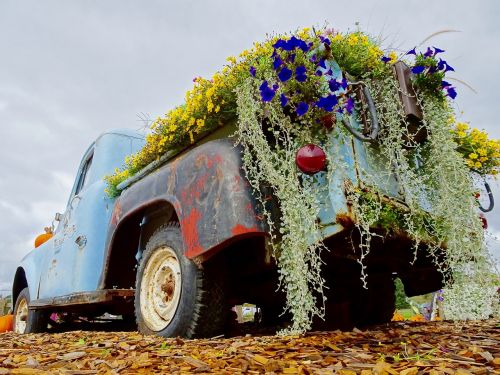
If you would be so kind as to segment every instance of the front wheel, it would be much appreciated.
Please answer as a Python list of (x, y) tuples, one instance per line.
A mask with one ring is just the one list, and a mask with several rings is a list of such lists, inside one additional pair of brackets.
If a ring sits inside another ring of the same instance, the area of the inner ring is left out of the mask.
[(227, 310), (223, 290), (222, 271), (215, 272), (205, 264), (199, 267), (184, 255), (184, 243), (179, 225), (175, 222), (161, 227), (149, 238), (137, 272), (135, 302), (135, 311), (138, 327), (141, 332), (148, 334), (155, 334), (166, 337), (211, 337), (219, 334), (223, 331)]
[(22, 334), (29, 333), (39, 333), (47, 331), (48, 319), (47, 312), (40, 310), (30, 310), (29, 308), (30, 296), (28, 287), (25, 287), (19, 294), (16, 300), (13, 316), (14, 314), (13, 324), (14, 332)]

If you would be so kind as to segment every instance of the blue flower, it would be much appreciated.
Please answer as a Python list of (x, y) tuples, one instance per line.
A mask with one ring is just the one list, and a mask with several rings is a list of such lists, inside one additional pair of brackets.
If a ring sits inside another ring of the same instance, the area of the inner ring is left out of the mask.
[(418, 66), (415, 66), (411, 69), (412, 73), (417, 74), (418, 74), (422, 73), (425, 69), (425, 67), (420, 65), (416, 65)]
[(451, 99), (455, 99), (457, 95), (457, 93), (454, 87), (450, 86), (451, 87), (446, 88), (448, 95)]
[(431, 66), (428, 71), (427, 74), (432, 74), (436, 72), (437, 70), (437, 68), (433, 66)]
[(414, 49), (409, 50), (406, 54), (407, 55), (416, 55), (416, 47), (412, 48)]
[(283, 62), (282, 61), (280, 57), (278, 56), (277, 55), (274, 59), (273, 64), (273, 69), (276, 70), (281, 66)]
[(447, 64), (446, 63), (446, 67), (445, 72), (451, 71), (455, 71), (454, 68)]
[(256, 73), (256, 68), (253, 66), (251, 66), (249, 70), (251, 75), (254, 77), (255, 77)]
[(323, 72), (319, 69), (317, 70), (316, 70), (315, 74), (318, 76), (322, 76), (323, 74)]
[(338, 104), (338, 100), (336, 96), (334, 95), (329, 95), (325, 97), (321, 97), (316, 103), (317, 107), (321, 108), (328, 112), (331, 112), (336, 105)]
[(448, 82), (443, 80), (441, 83), (442, 88), (445, 88), (450, 86), (452, 85)]
[(433, 46), (435, 52), (434, 53), (436, 56), (438, 53), (442, 53), (446, 51)]
[(299, 82), (303, 82), (307, 80), (306, 70), (305, 66), (302, 65), (297, 67), (295, 72), (296, 76), (296, 80)]
[(338, 91), (341, 87), (341, 83), (337, 81), (334, 79), (333, 79), (329, 81), (329, 87), (332, 92), (334, 92)]
[(347, 79), (345, 78), (343, 78), (341, 84), (341, 85), (343, 89), (347, 89), (348, 85)]
[(385, 56), (383, 56), (381, 59), (382, 62), (386, 63), (392, 60), (390, 59), (392, 58)]
[(290, 79), (292, 75), (292, 71), (286, 67), (283, 67), (279, 73), (278, 72), (278, 76), (281, 82), (285, 82), (289, 80)]
[(293, 63), (295, 61), (296, 55), (297, 54), (293, 53), (289, 55), (287, 59), (289, 61)]
[(299, 102), (297, 106), (296, 112), (299, 117), (304, 115), (308, 111), (309, 107), (309, 106), (307, 103), (303, 102)]
[(313, 54), (309, 60), (314, 63), (315, 61), (316, 63), (317, 58), (316, 54)]
[(434, 56), (434, 51), (429, 47), (428, 47), (426, 52), (424, 54), (425, 57), (430, 57)]
[(325, 44), (329, 46), (330, 44), (331, 46), (331, 41), (329, 39), (322, 36), (319, 36), (320, 41)]
[(447, 64), (447, 62), (441, 59), (439, 59), (438, 64), (438, 68), (439, 70), (443, 70), (444, 68), (444, 72), (453, 71), (455, 71), (454, 68)]
[(286, 41), (282, 39), (278, 39), (278, 41), (276, 41), (273, 45), (274, 48), (276, 49), (280, 48), (284, 48), (285, 47), (287, 43)]
[(281, 106), (284, 107), (287, 105), (289, 99), (283, 94), (281, 94), (280, 97)]
[(260, 86), (259, 88), (261, 97), (264, 102), (269, 102), (274, 98), (276, 90), (274, 88), (270, 88), (268, 85), (268, 83), (266, 79)]
[(354, 103), (353, 99), (349, 97), (346, 102), (344, 107), (347, 112), (347, 113), (352, 114), (353, 109), (354, 107)]
[(325, 59), (320, 59), (318, 64), (321, 68), (326, 69)]

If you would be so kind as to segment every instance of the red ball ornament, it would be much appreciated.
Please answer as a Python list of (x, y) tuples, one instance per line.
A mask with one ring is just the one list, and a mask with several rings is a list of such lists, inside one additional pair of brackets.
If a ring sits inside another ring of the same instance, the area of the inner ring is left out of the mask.
[(311, 175), (323, 170), (325, 170), (326, 164), (326, 155), (324, 151), (318, 146), (314, 144), (308, 144), (298, 149), (296, 156), (296, 165), (303, 173)]

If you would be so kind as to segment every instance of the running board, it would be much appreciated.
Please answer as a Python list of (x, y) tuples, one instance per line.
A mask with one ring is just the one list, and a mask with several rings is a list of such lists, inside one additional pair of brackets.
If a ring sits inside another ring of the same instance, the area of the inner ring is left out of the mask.
[(30, 302), (29, 309), (35, 310), (36, 309), (42, 309), (52, 307), (63, 307), (79, 305), (96, 304), (105, 303), (115, 301), (120, 299), (127, 300), (134, 298), (135, 293), (135, 289), (104, 289), (106, 290), (101, 290), (89, 292), (80, 292), (58, 297), (39, 299)]

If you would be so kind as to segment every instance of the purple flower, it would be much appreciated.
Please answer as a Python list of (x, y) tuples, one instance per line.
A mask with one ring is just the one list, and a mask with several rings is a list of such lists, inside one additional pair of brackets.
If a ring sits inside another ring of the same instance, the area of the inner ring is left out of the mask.
[(309, 60), (314, 63), (315, 61), (316, 63), (317, 58), (316, 54), (313, 54), (311, 58)]
[(412, 48), (414, 49), (409, 50), (406, 54), (407, 55), (416, 55), (416, 47)]
[(450, 86), (452, 85), (448, 82), (443, 80), (441, 83), (442, 88), (445, 88)]
[(280, 57), (278, 56), (277, 55), (274, 59), (273, 64), (273, 69), (276, 70), (281, 66), (283, 62), (282, 61)]
[(303, 102), (299, 102), (297, 106), (296, 112), (299, 117), (304, 115), (308, 111), (309, 107), (309, 106), (307, 103)]
[(331, 45), (331, 41), (329, 39), (322, 36), (319, 36), (320, 41), (323, 43), (327, 45)]
[(302, 65), (297, 67), (295, 72), (296, 76), (296, 80), (299, 82), (303, 82), (307, 80), (306, 70), (305, 66)]
[(436, 67), (432, 66), (431, 66), (428, 71), (427, 74), (432, 74), (436, 72), (437, 71)]
[(338, 91), (341, 87), (341, 83), (337, 81), (334, 79), (333, 79), (329, 81), (329, 87), (332, 92), (334, 92)]
[(434, 53), (436, 56), (438, 53), (442, 53), (446, 51), (433, 46), (435, 52)]
[(387, 63), (392, 60), (390, 59), (392, 58), (385, 56), (383, 56), (381, 59), (382, 62)]
[(438, 68), (439, 70), (443, 70), (444, 68), (444, 72), (450, 71), (454, 71), (454, 68), (447, 64), (447, 62), (441, 59), (439, 59), (438, 64)]
[(344, 107), (347, 112), (347, 113), (352, 114), (353, 109), (354, 107), (354, 103), (353, 99), (349, 97), (346, 102)]
[(260, 86), (259, 88), (261, 97), (264, 102), (269, 102), (274, 98), (276, 89), (268, 87), (268, 82), (265, 80)]
[(297, 54), (293, 53), (289, 55), (287, 59), (289, 61), (293, 63), (295, 61), (296, 55)]
[(452, 99), (455, 99), (457, 95), (457, 93), (454, 87), (450, 86), (451, 87), (446, 88), (448, 96)]
[(316, 69), (315, 75), (320, 76), (324, 75), (323, 74), (323, 72), (322, 71), (318, 69), (317, 71)]
[(285, 40), (281, 39), (279, 39), (279, 40), (274, 43), (276, 44), (273, 44), (273, 47), (276, 49), (280, 48), (284, 48), (285, 45), (286, 47), (287, 42)]
[(420, 65), (416, 65), (418, 66), (415, 66), (411, 69), (412, 73), (417, 74), (421, 74), (425, 69), (425, 67)]
[(283, 94), (281, 94), (280, 97), (281, 106), (284, 107), (287, 105), (289, 99)]
[(338, 104), (338, 100), (336, 96), (334, 95), (329, 95), (325, 97), (321, 97), (316, 103), (317, 107), (321, 108), (328, 112), (331, 112), (336, 105)]
[(290, 79), (292, 75), (292, 71), (286, 67), (283, 67), (279, 73), (278, 72), (278, 76), (281, 82), (285, 82), (289, 80)]
[(426, 52), (424, 54), (425, 57), (430, 57), (434, 56), (434, 51), (429, 47), (428, 47)]
[(256, 68), (253, 66), (251, 66), (249, 70), (251, 75), (254, 77), (255, 77), (256, 73)]
[(320, 59), (318, 64), (321, 68), (326, 69), (325, 59)]

